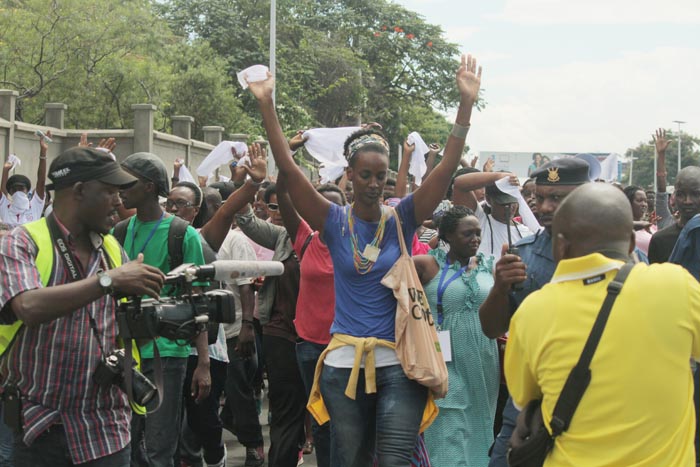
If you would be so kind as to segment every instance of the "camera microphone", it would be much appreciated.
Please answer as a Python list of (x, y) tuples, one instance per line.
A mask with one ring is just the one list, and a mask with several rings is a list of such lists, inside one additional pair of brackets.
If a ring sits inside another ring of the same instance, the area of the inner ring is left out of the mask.
[(217, 260), (210, 264), (198, 267), (196, 274), (197, 279), (204, 280), (213, 280), (225, 282), (247, 277), (276, 276), (282, 275), (284, 271), (284, 267), (282, 263), (278, 261), (253, 261), (231, 260)]

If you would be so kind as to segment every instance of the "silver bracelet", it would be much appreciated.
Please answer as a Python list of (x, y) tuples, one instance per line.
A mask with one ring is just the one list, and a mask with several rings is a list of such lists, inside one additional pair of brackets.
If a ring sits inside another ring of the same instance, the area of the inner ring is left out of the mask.
[(451, 131), (451, 135), (457, 138), (464, 139), (467, 137), (468, 132), (470, 128), (470, 125), (464, 126), (461, 125), (457, 123), (454, 123), (454, 124)]

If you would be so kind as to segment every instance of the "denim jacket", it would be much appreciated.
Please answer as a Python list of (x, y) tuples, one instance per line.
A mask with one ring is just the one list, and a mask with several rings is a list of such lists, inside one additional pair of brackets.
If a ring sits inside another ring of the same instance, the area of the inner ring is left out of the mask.
[[(281, 227), (260, 219), (254, 215), (253, 210), (249, 209), (246, 213), (236, 216), (236, 220), (238, 225), (245, 235), (255, 242), (264, 247), (274, 251), (272, 261), (283, 261), (290, 257), (294, 252), (290, 238), (285, 228)], [(265, 325), (269, 322), (272, 311), (278, 279), (278, 277), (272, 276), (266, 278), (257, 296), (258, 302), (258, 311), (261, 324)]]

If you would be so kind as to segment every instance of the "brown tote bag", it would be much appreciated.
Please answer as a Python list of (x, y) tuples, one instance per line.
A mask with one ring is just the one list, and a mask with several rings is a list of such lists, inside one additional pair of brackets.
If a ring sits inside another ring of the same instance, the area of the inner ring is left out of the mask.
[(383, 278), (381, 283), (392, 290), (397, 302), (395, 326), (396, 353), (408, 378), (430, 388), (435, 398), (442, 398), (446, 395), (448, 387), (448, 373), (441, 349), (437, 333), (425, 294), (412, 259), (407, 250), (398, 214), (392, 209), (395, 218), (401, 249), (401, 255), (389, 272)]

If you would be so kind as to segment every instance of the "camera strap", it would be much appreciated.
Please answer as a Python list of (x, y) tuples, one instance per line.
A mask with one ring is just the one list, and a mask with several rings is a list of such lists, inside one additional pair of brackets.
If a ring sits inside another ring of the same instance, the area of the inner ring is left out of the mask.
[[(68, 242), (54, 217), (53, 212), (46, 217), (49, 231), (53, 241), (59, 250), (60, 256), (69, 274), (72, 281), (77, 281), (83, 279), (84, 275), (79, 268), (75, 256), (67, 244)], [(124, 353), (124, 369), (123, 374), (128, 400), (133, 403), (132, 373), (133, 363), (132, 347), (133, 347), (132, 339), (126, 339)], [(162, 364), (155, 339), (153, 340), (154, 350), (154, 383), (158, 391), (159, 402), (154, 412), (160, 407), (162, 401), (163, 387), (163, 377)], [(89, 323), (104, 360), (107, 354), (105, 352), (95, 319), (89, 311), (88, 313)], [(102, 265), (105, 270), (111, 269), (111, 263), (107, 258), (102, 245), (99, 249)]]
[[(65, 237), (62, 231), (58, 225), (53, 213), (46, 217), (47, 225), (51, 236), (60, 253), (61, 258), (65, 267), (69, 273), (72, 281), (77, 281), (83, 279), (84, 275), (78, 267), (75, 256), (67, 244), (68, 240)], [(103, 358), (107, 357), (102, 342), (95, 320), (89, 311), (87, 313), (90, 325), (98, 345)], [(105, 269), (109, 269), (109, 264), (105, 257), (104, 250), (101, 246), (99, 250), (102, 264)]]
[[(158, 402), (154, 410), (147, 412), (147, 414), (152, 414), (158, 411), (161, 406), (163, 400), (164, 388), (163, 373), (162, 362), (156, 340), (154, 337), (153, 342), (154, 364), (154, 379), (153, 383), (156, 387), (157, 391)], [(132, 338), (124, 339), (125, 349), (124, 355), (125, 357), (124, 364), (125, 368), (133, 368), (133, 356), (131, 350), (134, 344)], [(129, 401), (133, 403), (132, 371), (124, 371), (124, 383)]]

